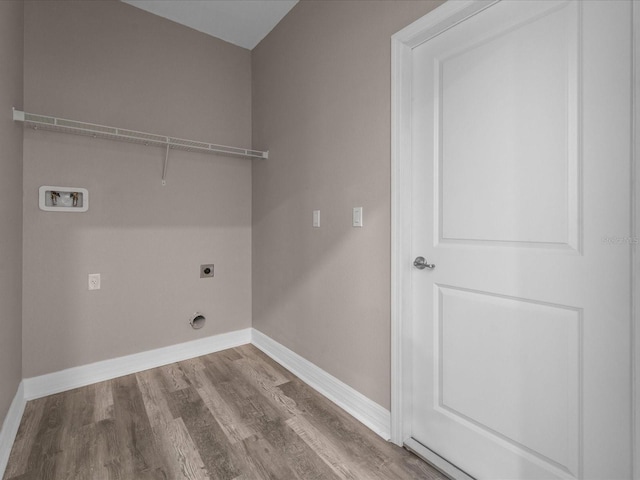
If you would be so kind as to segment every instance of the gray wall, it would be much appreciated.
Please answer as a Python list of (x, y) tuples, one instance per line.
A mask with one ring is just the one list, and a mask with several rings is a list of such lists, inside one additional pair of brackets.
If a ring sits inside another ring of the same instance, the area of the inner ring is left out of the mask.
[(23, 6), (21, 1), (1, 1), (0, 6), (0, 262), (0, 428), (15, 395), (22, 376), (21, 323), (22, 253), (22, 127), (12, 122), (11, 107), (21, 108), (23, 99)]
[[(54, 133), (27, 131), (24, 137), (24, 228), (23, 365), (25, 378), (251, 326), (251, 161), (186, 152), (171, 152), (166, 187), (161, 187), (163, 149)], [(25, 69), (24, 98), (26, 111), (229, 145), (249, 146), (251, 141), (251, 52), (116, 1), (93, 2), (29, 1), (25, 10)], [(44, 212), (38, 209), (38, 188), (42, 185), (81, 187), (89, 189), (90, 207), (87, 213)], [(186, 321), (195, 310), (206, 313), (208, 320), (203, 330), (193, 331)], [(216, 263), (215, 279), (199, 279), (200, 263)], [(102, 273), (102, 289), (87, 291), (87, 274)]]
[[(253, 146), (270, 149), (270, 160), (253, 163), (253, 326), (389, 409), (390, 403), (390, 36), (440, 4), (428, 1), (302, 1), (252, 52), (253, 88)], [(351, 228), (351, 207), (364, 206), (364, 228)], [(312, 212), (321, 209), (321, 229), (312, 229)]]
[[(160, 149), (50, 133), (26, 131), (24, 141), (24, 227), (23, 364), (25, 378), (249, 326), (253, 315), (254, 326), (388, 408), (390, 372), (389, 332), (390, 326), (390, 35), (434, 8), (438, 1), (352, 1), (330, 2), (303, 0), (252, 53), (118, 2), (27, 2), (25, 14), (25, 110), (226, 144), (250, 145), (253, 126), (253, 147), (272, 150), (269, 161), (248, 161), (172, 151), (166, 188), (160, 185), (163, 153)], [(46, 213), (37, 208), (37, 188), (43, 184), (89, 188), (91, 209), (86, 214)], [(205, 329), (197, 332), (187, 327), (186, 318), (197, 309), (210, 318)], [(196, 276), (199, 263), (215, 262), (216, 278), (202, 281)], [(364, 206), (364, 229), (351, 228), (351, 207)], [(102, 290), (87, 292), (87, 273), (102, 273)], [(311, 210), (322, 210), (322, 228), (311, 228)]]

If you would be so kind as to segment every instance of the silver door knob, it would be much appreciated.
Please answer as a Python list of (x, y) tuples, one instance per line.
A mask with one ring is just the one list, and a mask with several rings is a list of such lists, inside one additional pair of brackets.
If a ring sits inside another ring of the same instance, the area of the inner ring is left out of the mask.
[(413, 265), (417, 268), (421, 270), (426, 268), (433, 269), (434, 269), (436, 265), (427, 263), (426, 262), (425, 258), (421, 256), (419, 256), (414, 260)]

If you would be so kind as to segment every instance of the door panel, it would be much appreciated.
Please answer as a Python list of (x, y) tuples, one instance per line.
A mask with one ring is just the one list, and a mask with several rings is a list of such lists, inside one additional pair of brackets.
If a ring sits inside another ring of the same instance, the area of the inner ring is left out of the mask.
[(437, 368), (435, 409), (456, 421), (470, 422), (488, 436), (510, 444), (513, 448), (525, 451), (561, 468), (565, 466), (576, 472), (579, 448), (580, 390), (580, 376), (581, 310), (571, 307), (533, 302), (527, 299), (499, 296), (487, 292), (473, 291), (438, 285), (436, 296), (438, 343), (436, 351)]
[(612, 245), (606, 238), (630, 236), (631, 52), (630, 1), (501, 1), (412, 48), (411, 148), (413, 180), (412, 245), (414, 256), (423, 256), (437, 268), (412, 271), (411, 365), (412, 379), (410, 437), (478, 478), (629, 478), (631, 461), (630, 322), (630, 248)]
[(539, 13), (537, 8), (521, 16), (513, 26), (511, 17), (500, 27), (504, 30), (487, 39), (484, 31), (461, 44), (456, 37), (442, 43), (434, 56), (433, 76), (437, 111), (435, 117), (436, 151), (441, 167), (441, 240), (461, 240), (564, 244), (577, 244), (577, 153), (578, 131), (576, 111), (578, 89), (577, 4), (564, 4)]

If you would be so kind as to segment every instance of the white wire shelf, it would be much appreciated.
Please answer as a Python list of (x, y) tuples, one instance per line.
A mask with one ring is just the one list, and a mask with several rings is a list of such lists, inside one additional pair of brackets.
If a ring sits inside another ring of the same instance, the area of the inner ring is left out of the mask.
[(148, 146), (154, 146), (166, 148), (166, 154), (163, 168), (162, 185), (166, 184), (165, 179), (169, 153), (169, 149), (223, 155), (228, 155), (249, 158), (257, 158), (268, 159), (269, 152), (183, 139), (179, 138), (90, 123), (19, 111), (13, 108), (13, 120), (23, 122), (24, 126), (39, 130), (51, 131), (133, 143)]

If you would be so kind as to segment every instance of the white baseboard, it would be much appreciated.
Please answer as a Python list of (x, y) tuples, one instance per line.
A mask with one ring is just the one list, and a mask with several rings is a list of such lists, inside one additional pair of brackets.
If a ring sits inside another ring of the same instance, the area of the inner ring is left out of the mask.
[(390, 435), (390, 412), (367, 397), (289, 349), (257, 330), (252, 328), (252, 344), (258, 348), (310, 386), (336, 404), (384, 439), (389, 441)]
[(12, 402), (2, 425), (0, 432), (0, 478), (2, 478), (6, 469), (11, 451), (24, 411), (26, 405), (26, 401), (24, 397), (24, 382), (20, 382), (16, 394)]
[(180, 361), (208, 354), (246, 344), (251, 343), (251, 328), (248, 328), (192, 341), (85, 365), (23, 380), (24, 386), (24, 399), (30, 400), (134, 373)]

